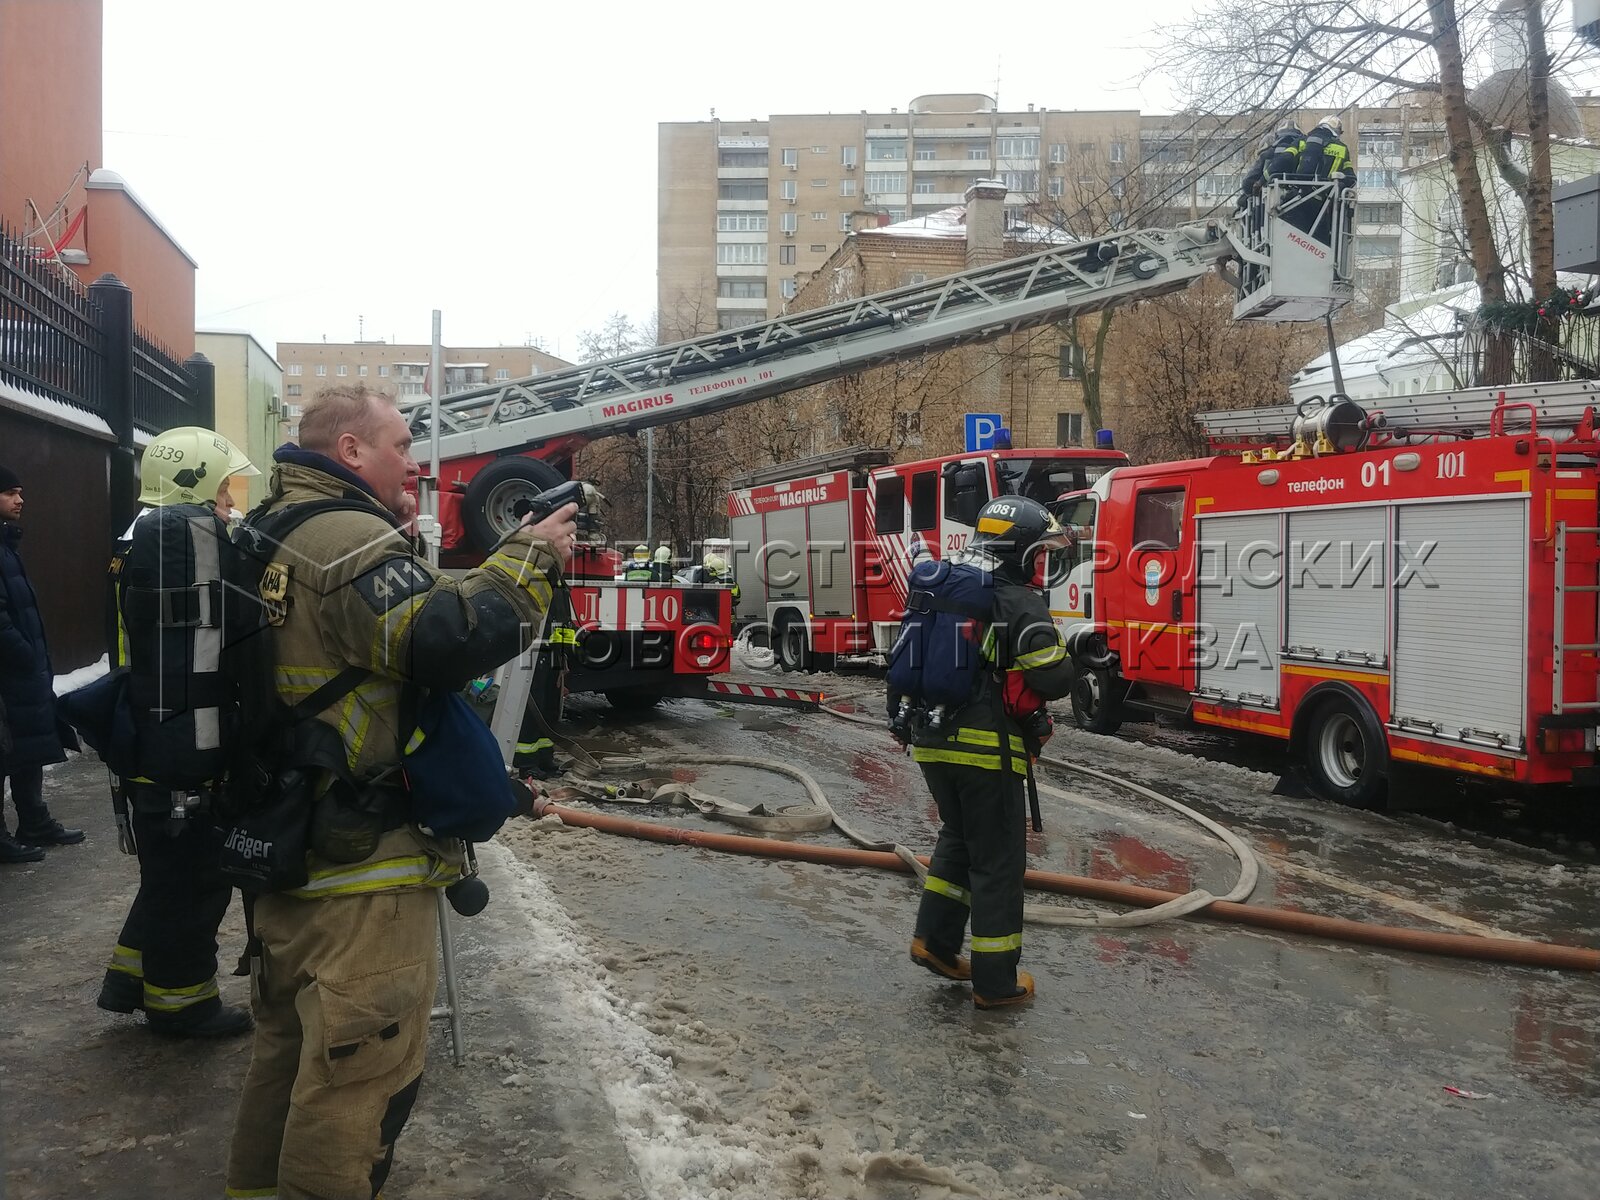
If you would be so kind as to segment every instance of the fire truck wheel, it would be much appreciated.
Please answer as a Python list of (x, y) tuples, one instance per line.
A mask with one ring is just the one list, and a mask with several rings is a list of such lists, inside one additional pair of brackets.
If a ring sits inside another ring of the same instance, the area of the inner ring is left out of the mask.
[(624, 711), (643, 711), (654, 707), (661, 703), (664, 698), (662, 694), (644, 689), (615, 689), (604, 692), (606, 700), (613, 708)]
[(1382, 808), (1387, 800), (1387, 753), (1382, 729), (1367, 704), (1336, 694), (1321, 701), (1308, 718), (1302, 742), (1310, 787), (1322, 799), (1365, 809)]
[(1087, 667), (1079, 665), (1071, 693), (1071, 705), (1076, 724), (1085, 731), (1102, 734), (1113, 734), (1123, 723), (1122, 686), (1108, 668)]
[(804, 621), (792, 620), (779, 625), (774, 635), (775, 653), (778, 664), (783, 672), (802, 672), (810, 670), (812, 666), (808, 643), (808, 632)]
[(527, 511), (526, 501), (534, 495), (564, 482), (560, 472), (548, 463), (522, 455), (512, 455), (498, 459), (484, 467), (468, 483), (464, 498), (463, 516), (467, 534), (475, 550), (485, 552), (516, 525)]

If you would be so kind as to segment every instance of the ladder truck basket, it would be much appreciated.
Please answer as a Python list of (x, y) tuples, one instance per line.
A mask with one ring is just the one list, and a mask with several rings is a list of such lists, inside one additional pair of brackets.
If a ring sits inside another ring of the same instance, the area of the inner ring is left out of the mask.
[(1241, 268), (1240, 297), (1233, 310), (1234, 319), (1276, 323), (1314, 321), (1328, 317), (1354, 297), (1349, 260), (1356, 188), (1345, 186), (1341, 180), (1284, 179), (1271, 182), (1248, 205), (1234, 233)]

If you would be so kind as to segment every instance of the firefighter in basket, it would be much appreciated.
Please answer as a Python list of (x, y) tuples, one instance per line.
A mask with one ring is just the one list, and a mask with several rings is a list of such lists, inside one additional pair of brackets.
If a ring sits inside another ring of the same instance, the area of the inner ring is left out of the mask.
[[(905, 619), (890, 658), (888, 700), (891, 730), (917, 760), (940, 813), (941, 828), (922, 894), (910, 952), (913, 961), (946, 978), (971, 982), (976, 1007), (993, 1008), (1026, 1002), (1034, 993), (1033, 977), (1019, 969), (1026, 859), (1024, 783), (1031, 778), (1031, 761), (1051, 732), (1045, 701), (1068, 695), (1072, 681), (1068, 653), (1038, 586), (1048, 554), (1070, 544), (1070, 534), (1039, 502), (1010, 495), (992, 500), (980, 511), (970, 547), (952, 560), (925, 559), (912, 571)], [(970, 918), (971, 959), (960, 955)]]

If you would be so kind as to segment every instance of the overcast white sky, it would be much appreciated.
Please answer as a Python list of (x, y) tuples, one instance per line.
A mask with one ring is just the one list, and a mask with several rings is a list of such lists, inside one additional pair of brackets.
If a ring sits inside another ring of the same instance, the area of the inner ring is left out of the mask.
[(654, 309), (657, 122), (766, 116), (770, 113), (902, 109), (919, 93), (996, 90), (1003, 107), (1171, 109), (1169, 95), (1137, 81), (1161, 27), (1193, 11), (1194, 0), (1146, 0), (1128, 7), (1074, 0), (1040, 11), (940, 0), (904, 4), (542, 3), (521, 0), (105, 0), (105, 165), (121, 174), (198, 263), (197, 320), (202, 327), (247, 328), (271, 350), (278, 340), (354, 340), (362, 316), (367, 338), (426, 342), (432, 308), (441, 308), (447, 344), (520, 344), (532, 336), (563, 357), (575, 356), (577, 335), (618, 311), (643, 319)]

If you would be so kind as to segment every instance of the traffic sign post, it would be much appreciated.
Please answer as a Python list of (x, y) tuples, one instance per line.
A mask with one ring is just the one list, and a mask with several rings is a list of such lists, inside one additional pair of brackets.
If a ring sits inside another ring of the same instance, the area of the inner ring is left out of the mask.
[(993, 449), (997, 439), (1003, 430), (1003, 419), (1000, 414), (984, 413), (966, 413), (965, 418), (965, 451), (970, 452)]

